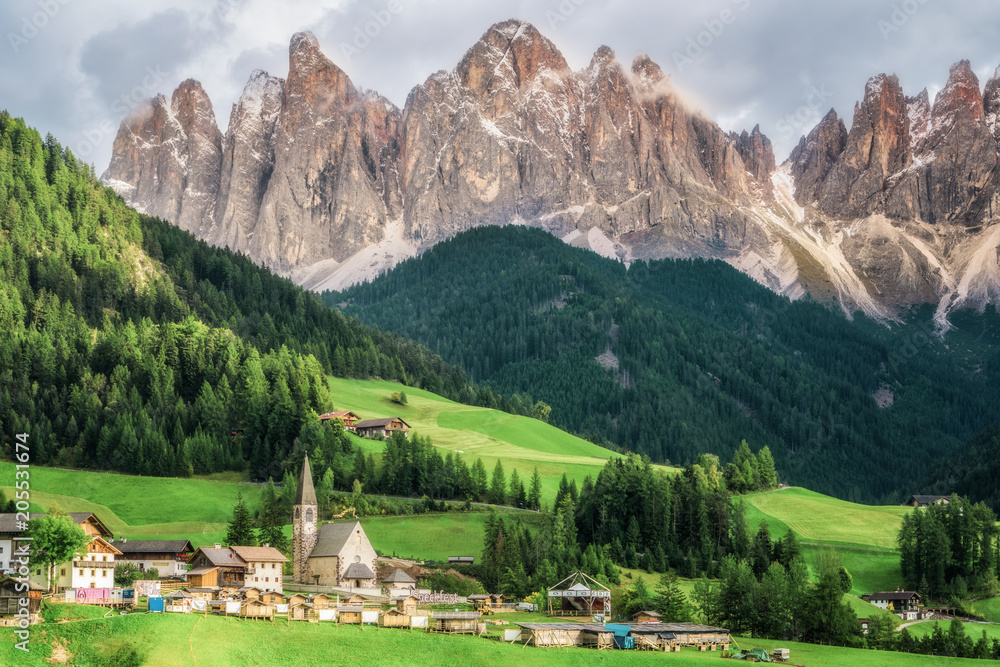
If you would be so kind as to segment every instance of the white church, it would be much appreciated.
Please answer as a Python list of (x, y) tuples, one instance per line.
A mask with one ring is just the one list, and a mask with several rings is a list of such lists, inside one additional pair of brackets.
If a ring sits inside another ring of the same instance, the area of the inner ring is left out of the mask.
[(293, 578), (296, 583), (328, 586), (376, 589), (377, 555), (359, 521), (318, 525), (318, 508), (308, 456), (305, 457), (299, 477), (293, 512)]

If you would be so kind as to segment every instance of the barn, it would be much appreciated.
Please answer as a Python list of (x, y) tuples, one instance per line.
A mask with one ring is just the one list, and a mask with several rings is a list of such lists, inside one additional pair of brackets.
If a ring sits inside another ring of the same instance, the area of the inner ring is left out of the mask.
[(355, 430), (357, 434), (363, 437), (378, 437), (387, 438), (396, 432), (400, 432), (405, 436), (410, 429), (410, 426), (400, 418), (382, 418), (359, 421), (356, 425)]
[(41, 620), (39, 615), (43, 593), (43, 587), (33, 582), (25, 583), (10, 577), (0, 580), (0, 625), (16, 625), (18, 621), (16, 615), (21, 611), (21, 599), (27, 599), (27, 610), (32, 624)]

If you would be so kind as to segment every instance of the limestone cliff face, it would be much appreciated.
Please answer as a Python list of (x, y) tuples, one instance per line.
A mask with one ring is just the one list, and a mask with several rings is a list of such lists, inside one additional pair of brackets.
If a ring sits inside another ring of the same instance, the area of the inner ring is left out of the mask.
[(958, 62), (932, 104), (926, 92), (907, 98), (896, 77), (882, 74), (869, 80), (849, 126), (832, 109), (778, 168), (770, 141), (759, 129), (727, 133), (711, 120), (687, 107), (659, 66), (644, 55), (625, 67), (608, 47), (599, 48), (586, 68), (573, 72), (555, 45), (529, 24), (513, 20), (493, 25), (451, 71), (440, 71), (413, 89), (401, 110), (377, 94), (361, 91), (321, 50), (311, 33), (291, 38), (287, 81), (254, 71), (221, 136), (207, 96), (196, 81), (185, 81), (169, 100), (159, 95), (121, 125), (105, 180), (133, 205), (178, 224), (212, 243), (237, 249), (313, 289), (335, 289), (366, 278), (467, 228), (488, 224), (525, 224), (542, 227), (571, 243), (623, 260), (700, 256), (722, 258), (777, 291), (796, 297), (806, 294), (885, 319), (916, 303), (938, 303), (942, 323), (953, 307), (994, 302), (1000, 298), (998, 134), (1000, 130), (1000, 74), (990, 79), (983, 94), (968, 62)]
[(130, 203), (145, 212), (171, 221), (185, 229), (198, 234), (211, 225), (220, 179), (222, 136), (217, 126), (211, 103), (198, 81), (186, 80), (178, 87), (169, 102), (162, 94), (148, 101), (133, 115), (122, 123), (113, 146), (113, 158), (104, 178), (113, 184)]

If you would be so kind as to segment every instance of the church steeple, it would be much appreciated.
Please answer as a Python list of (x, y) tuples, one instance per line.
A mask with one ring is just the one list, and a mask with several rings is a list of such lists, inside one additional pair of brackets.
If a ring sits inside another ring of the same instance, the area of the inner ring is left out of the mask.
[(318, 504), (316, 499), (308, 455), (305, 455), (298, 482), (294, 505), (310, 505), (315, 506)]
[(296, 583), (307, 584), (313, 583), (310, 578), (309, 557), (317, 540), (318, 508), (308, 456), (305, 456), (298, 481), (293, 510), (293, 578)]

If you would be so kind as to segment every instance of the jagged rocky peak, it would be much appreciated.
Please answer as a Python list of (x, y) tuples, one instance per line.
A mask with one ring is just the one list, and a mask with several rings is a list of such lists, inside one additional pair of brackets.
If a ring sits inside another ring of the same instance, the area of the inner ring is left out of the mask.
[(668, 77), (664, 73), (661, 67), (646, 54), (640, 54), (635, 57), (632, 64), (631, 71), (636, 80), (636, 84), (641, 87), (647, 89), (653, 89), (668, 81)]
[(285, 106), (294, 106), (315, 116), (321, 116), (337, 109), (349, 106), (358, 101), (358, 92), (346, 73), (324, 55), (315, 36), (310, 32), (299, 32), (292, 37), (289, 50), (289, 73), (285, 88)]
[(986, 124), (990, 129), (994, 136), (998, 136), (998, 126), (1000, 126), (1000, 67), (998, 67), (991, 78), (986, 83), (983, 95), (984, 103), (984, 113)]
[(745, 129), (739, 135), (734, 132), (730, 134), (730, 138), (736, 147), (747, 170), (756, 180), (770, 185), (770, 175), (777, 168), (772, 144), (769, 138), (762, 133), (758, 123), (749, 134)]
[(844, 122), (832, 108), (808, 134), (802, 138), (790, 155), (788, 162), (795, 187), (794, 197), (800, 205), (805, 205), (815, 200), (817, 187), (823, 182), (844, 151), (847, 142), (848, 132)]
[(925, 87), (916, 97), (906, 97), (907, 113), (910, 124), (911, 148), (915, 154), (923, 151), (923, 144), (932, 127), (932, 115), (928, 91)]
[(201, 83), (193, 79), (187, 79), (181, 83), (172, 95), (171, 106), (172, 111), (186, 132), (197, 131), (207, 135), (214, 135), (221, 136), (216, 121), (212, 104)]
[(569, 67), (560, 51), (531, 24), (517, 19), (511, 19), (492, 26), (465, 55), (456, 69), (456, 73), (464, 86), (480, 95), (490, 94), (506, 88), (520, 89), (531, 82), (543, 71), (558, 73), (568, 72)]
[(933, 108), (933, 116), (937, 118), (948, 116), (964, 116), (980, 120), (984, 119), (984, 106), (978, 79), (974, 73), (968, 60), (962, 60), (951, 67), (947, 84), (935, 97)]

